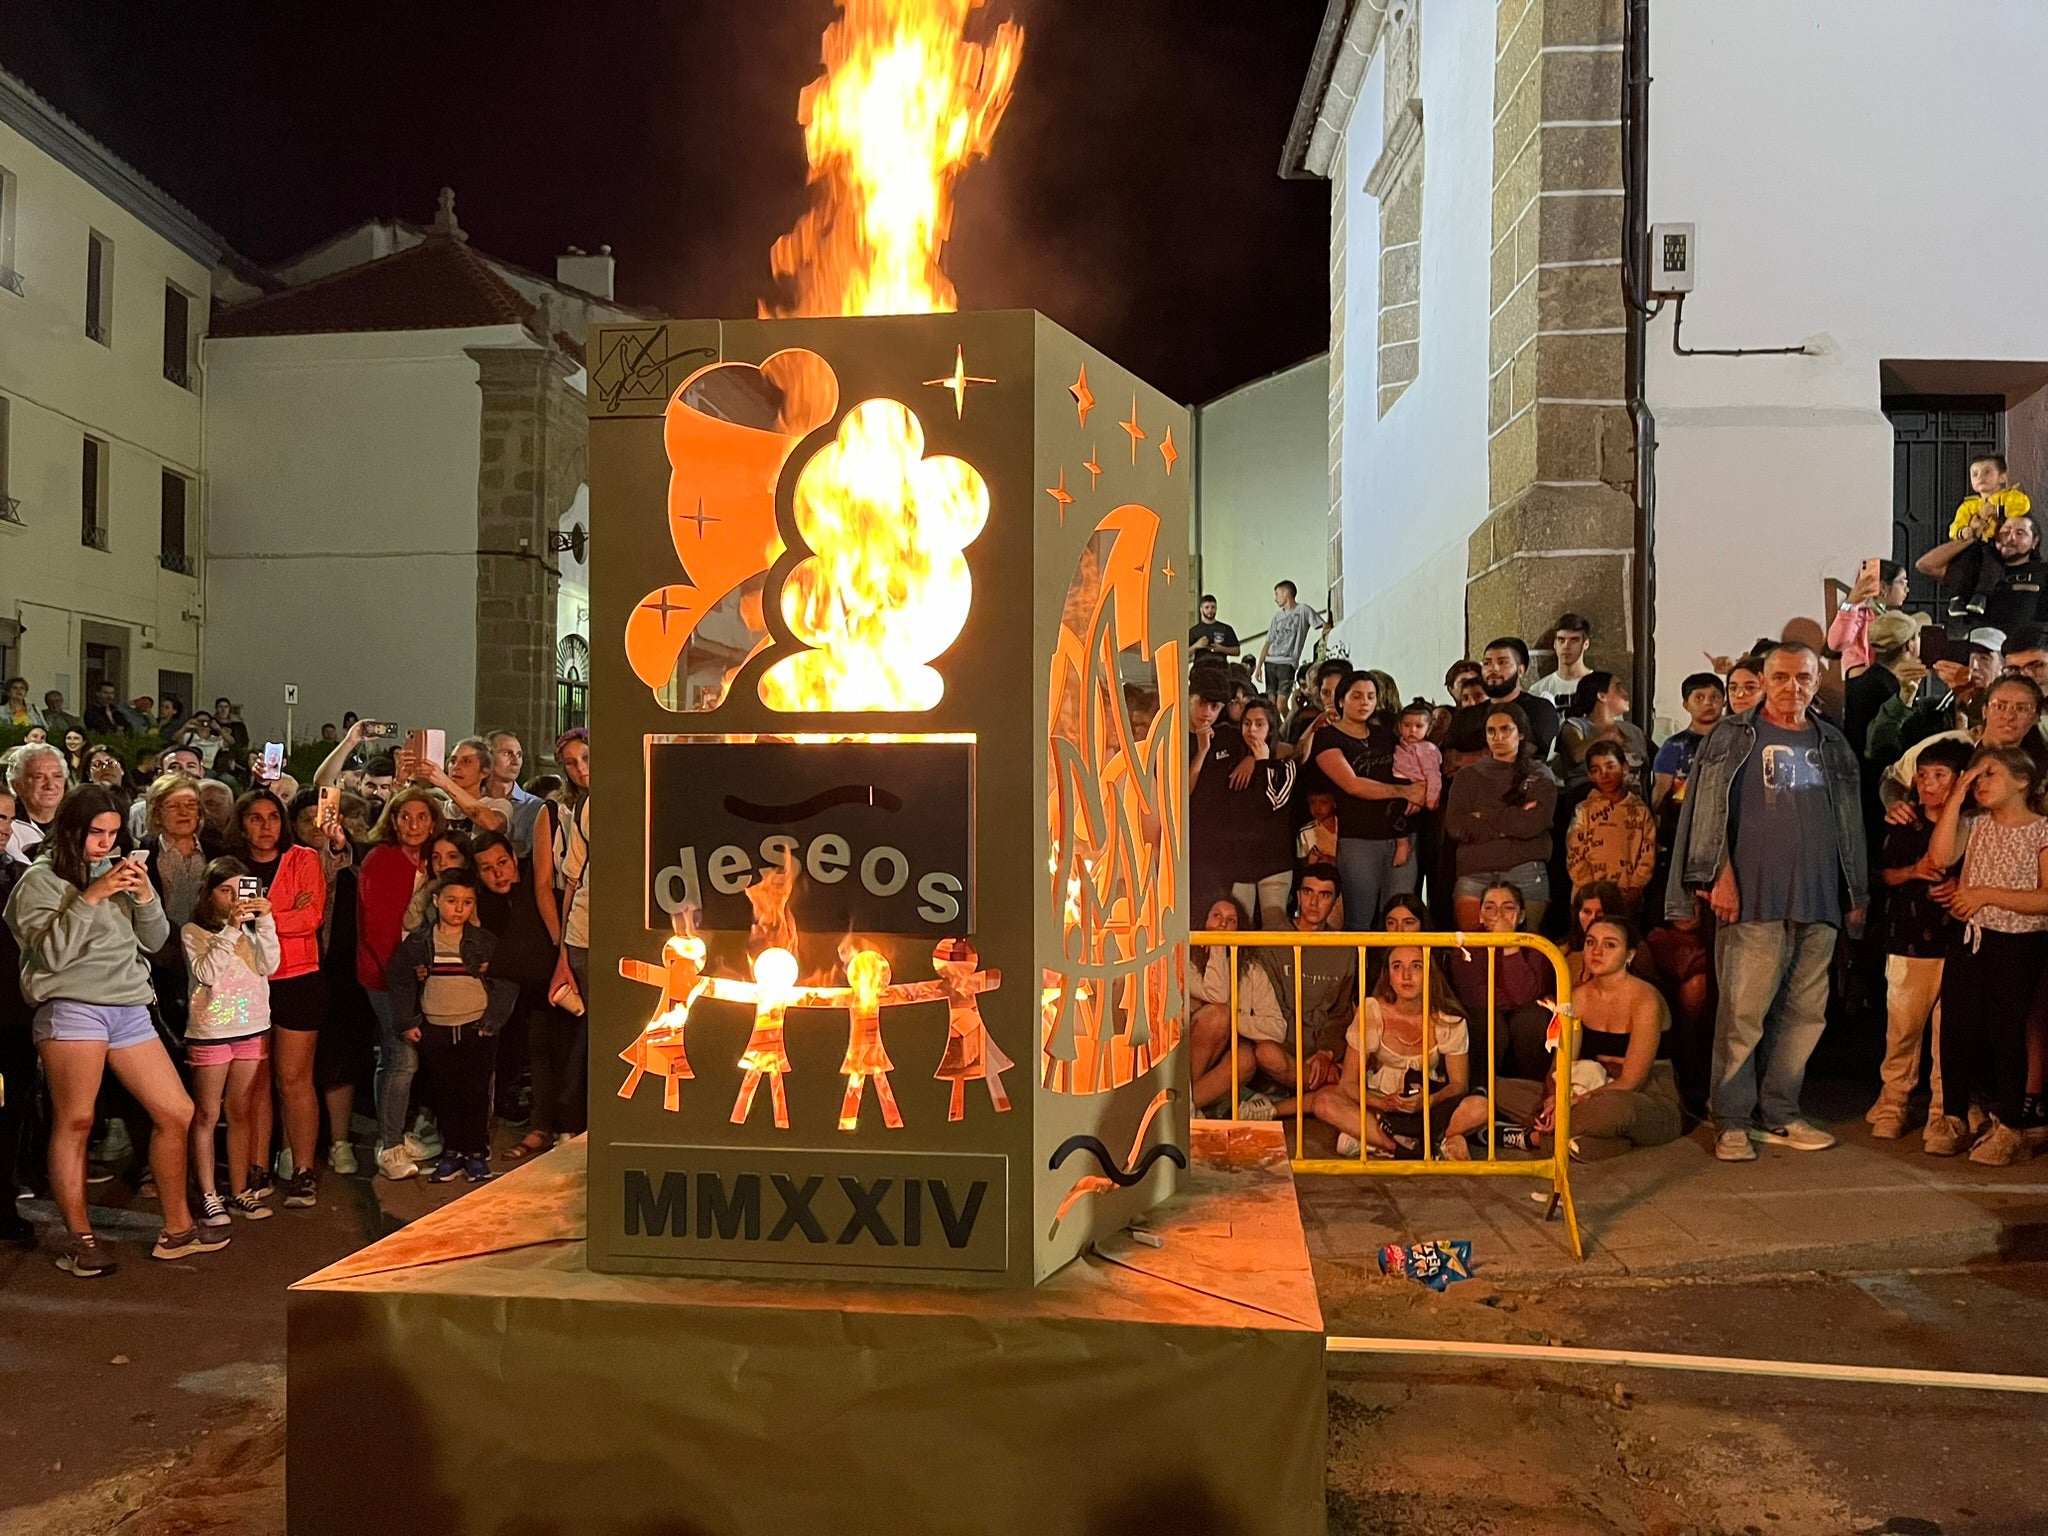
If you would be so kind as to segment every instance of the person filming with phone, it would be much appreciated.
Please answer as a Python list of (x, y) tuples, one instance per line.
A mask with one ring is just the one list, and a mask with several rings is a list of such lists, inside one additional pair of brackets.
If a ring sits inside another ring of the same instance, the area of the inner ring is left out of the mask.
[(450, 751), (446, 770), (436, 763), (431, 750), (422, 750), (418, 738), (432, 739), (438, 732), (416, 732), (410, 738), (398, 764), (401, 778), (434, 786), (455, 809), (446, 821), (457, 830), (509, 833), (512, 822), (511, 801), (491, 796), (486, 783), (493, 759), (488, 743), (476, 736), (461, 738)]
[(187, 1149), (193, 1106), (150, 1017), (153, 994), (148, 956), (165, 945), (171, 928), (139, 855), (119, 855), (125, 808), (119, 797), (96, 785), (83, 785), (65, 795), (36, 859), (14, 888), (4, 915), (22, 951), (21, 984), (24, 999), (35, 1008), (32, 1030), (53, 1103), (48, 1165), (53, 1197), (68, 1232), (57, 1266), (84, 1279), (106, 1273), (114, 1262), (91, 1228), (85, 1200), (87, 1147), (103, 1073), (110, 1069), (152, 1118), (150, 1157), (164, 1220), (151, 1254), (174, 1261), (226, 1246), (226, 1232), (197, 1225), (187, 1199)]

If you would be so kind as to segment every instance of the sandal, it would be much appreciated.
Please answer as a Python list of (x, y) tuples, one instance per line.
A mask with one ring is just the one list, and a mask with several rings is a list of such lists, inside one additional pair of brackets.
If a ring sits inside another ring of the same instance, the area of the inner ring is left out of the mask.
[(530, 1132), (502, 1155), (503, 1160), (512, 1163), (524, 1161), (552, 1149), (553, 1141), (540, 1133)]

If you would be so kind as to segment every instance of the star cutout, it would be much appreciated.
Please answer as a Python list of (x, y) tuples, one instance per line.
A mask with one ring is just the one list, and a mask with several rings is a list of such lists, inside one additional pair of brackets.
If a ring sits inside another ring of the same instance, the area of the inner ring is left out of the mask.
[(1065, 508), (1073, 502), (1074, 498), (1066, 489), (1064, 483), (1064, 469), (1062, 465), (1059, 474), (1058, 484), (1054, 487), (1046, 488), (1046, 493), (1054, 499), (1058, 507), (1060, 521), (1063, 526)]
[(699, 497), (695, 514), (685, 515), (681, 520), (695, 525), (697, 534), (700, 539), (704, 536), (705, 524), (722, 522), (722, 519), (710, 516), (705, 512), (703, 498)]
[(1178, 450), (1174, 446), (1171, 428), (1169, 426), (1158, 448), (1165, 462), (1166, 472), (1170, 478), (1173, 471), (1173, 467), (1179, 456)]
[(662, 632), (666, 633), (669, 626), (670, 617), (674, 614), (691, 612), (689, 605), (672, 602), (669, 597), (670, 588), (664, 587), (656, 600), (644, 604), (647, 608), (659, 614)]
[(1095, 404), (1095, 398), (1088, 386), (1086, 375), (1085, 364), (1080, 367), (1078, 379), (1067, 391), (1075, 400), (1078, 410), (1078, 424), (1085, 426), (1086, 417)]
[(1137, 399), (1134, 392), (1130, 418), (1118, 423), (1131, 437), (1131, 463), (1135, 465), (1138, 442), (1149, 436), (1138, 425)]
[(1162, 574), (1167, 582), (1171, 584), (1177, 574), (1169, 558), (1163, 567)]
[(1081, 466), (1091, 472), (1091, 490), (1099, 481), (1099, 477), (1102, 471), (1098, 461), (1099, 457), (1099, 447), (1091, 446), (1091, 455)]
[(956, 345), (956, 361), (954, 371), (948, 376), (922, 381), (928, 387), (941, 387), (954, 395), (956, 406), (956, 419), (964, 416), (964, 397), (967, 387), (974, 384), (992, 384), (997, 382), (991, 378), (968, 375), (965, 370), (964, 349)]

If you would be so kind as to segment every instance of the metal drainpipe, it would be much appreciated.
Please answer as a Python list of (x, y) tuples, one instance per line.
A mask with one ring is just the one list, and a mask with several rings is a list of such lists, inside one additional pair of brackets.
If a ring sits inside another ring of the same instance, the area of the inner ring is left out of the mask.
[(1655, 420), (1646, 398), (1646, 365), (1650, 314), (1646, 307), (1650, 260), (1647, 211), (1649, 70), (1649, 0), (1628, 0), (1625, 17), (1623, 101), (1624, 277), (1627, 324), (1625, 391), (1635, 436), (1634, 532), (1635, 552), (1632, 574), (1634, 690), (1639, 716), (1654, 727), (1656, 696), (1654, 621), (1655, 595)]

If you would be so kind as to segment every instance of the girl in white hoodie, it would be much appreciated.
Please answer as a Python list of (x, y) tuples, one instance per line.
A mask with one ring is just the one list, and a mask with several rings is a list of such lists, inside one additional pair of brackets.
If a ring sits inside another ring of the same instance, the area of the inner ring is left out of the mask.
[[(193, 1075), (195, 1108), (191, 1128), (192, 1164), (201, 1194), (196, 1213), (200, 1225), (217, 1229), (231, 1224), (230, 1212), (255, 1220), (270, 1217), (273, 1210), (246, 1186), (257, 1107), (254, 1098), (269, 1051), (270, 1017), (269, 978), (280, 963), (280, 944), (269, 901), (259, 895), (243, 893), (239, 882), (254, 879), (240, 859), (219, 858), (207, 865), (192, 918), (181, 935), (191, 985), (185, 1049)], [(226, 1100), (230, 1195), (224, 1199), (216, 1187), (215, 1128)]]

